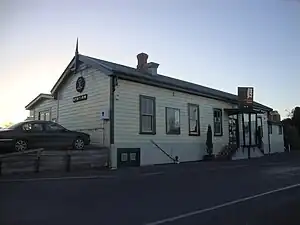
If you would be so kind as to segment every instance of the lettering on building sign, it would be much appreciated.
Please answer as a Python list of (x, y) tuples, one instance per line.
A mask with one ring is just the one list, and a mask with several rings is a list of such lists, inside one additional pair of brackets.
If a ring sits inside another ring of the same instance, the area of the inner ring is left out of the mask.
[(79, 96), (73, 97), (73, 101), (74, 103), (77, 102), (87, 100), (88, 96), (87, 94), (83, 94), (85, 95), (81, 95)]
[(247, 108), (249, 109), (253, 107), (254, 87), (238, 87), (238, 93), (239, 107), (242, 108)]

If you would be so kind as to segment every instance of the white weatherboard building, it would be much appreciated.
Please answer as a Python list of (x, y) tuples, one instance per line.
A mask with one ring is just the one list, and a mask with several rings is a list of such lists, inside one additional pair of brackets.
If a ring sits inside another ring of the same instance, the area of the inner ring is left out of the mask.
[[(233, 151), (227, 152), (234, 159), (262, 156), (264, 154), (284, 151), (283, 144), (283, 135), (275, 130), (270, 134), (268, 123), (268, 114), (272, 109), (256, 102), (252, 103), (255, 110), (249, 111), (252, 122), (249, 124), (249, 114), (241, 113), (238, 108), (238, 99), (236, 95), (209, 88), (158, 74), (157, 71), (159, 64), (147, 61), (148, 56), (144, 53), (139, 53), (137, 69), (82, 55), (77, 52), (52, 89), (50, 94), (41, 94), (27, 105), (25, 109), (30, 110), (30, 117), (39, 120), (52, 120), (72, 130), (79, 130), (91, 134), (92, 144), (109, 147), (110, 151), (110, 160), (112, 168), (127, 165), (143, 165), (169, 163), (177, 156), (181, 162), (202, 160), (206, 152), (206, 136), (208, 125), (212, 127), (213, 136), (214, 154), (225, 152), (225, 146), (229, 144), (236, 147)], [(258, 149), (258, 142), (256, 136), (256, 131), (259, 126), (262, 127), (262, 148)]]

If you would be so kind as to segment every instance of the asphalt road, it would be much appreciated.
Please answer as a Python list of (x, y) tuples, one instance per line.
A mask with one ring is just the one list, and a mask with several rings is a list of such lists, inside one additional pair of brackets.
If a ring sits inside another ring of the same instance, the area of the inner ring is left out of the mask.
[(240, 225), (277, 225), (300, 224), (300, 154), (286, 155), (256, 160), (229, 162), (206, 162), (119, 170), (110, 172), (98, 172), (63, 174), (48, 174), (30, 175), (25, 178), (21, 177), (5, 177), (0, 179), (0, 225), (7, 225), (41, 225), (61, 225), (98, 225), (102, 224), (117, 225), (121, 224), (140, 225), (194, 225), (229, 224)]

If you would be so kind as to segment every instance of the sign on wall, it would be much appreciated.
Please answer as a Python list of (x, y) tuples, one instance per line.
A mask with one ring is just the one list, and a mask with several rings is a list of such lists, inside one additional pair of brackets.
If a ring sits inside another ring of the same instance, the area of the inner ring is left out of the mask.
[(238, 95), (239, 107), (244, 109), (246, 108), (248, 109), (253, 107), (254, 89), (253, 87), (238, 87)]
[(87, 100), (88, 96), (87, 94), (83, 94), (85, 95), (81, 95), (79, 96), (73, 97), (73, 101), (74, 103), (77, 102)]

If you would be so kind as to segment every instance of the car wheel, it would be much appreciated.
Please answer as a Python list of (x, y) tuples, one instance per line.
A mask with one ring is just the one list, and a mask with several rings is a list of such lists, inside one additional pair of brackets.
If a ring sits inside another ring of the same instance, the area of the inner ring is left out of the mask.
[(78, 137), (79, 138), (75, 138), (77, 139), (73, 142), (73, 148), (76, 150), (83, 150), (85, 145), (84, 142), (84, 140), (83, 139)]
[(28, 142), (24, 140), (16, 140), (15, 145), (15, 147), (14, 145), (16, 151), (18, 152), (22, 152), (28, 149)]

